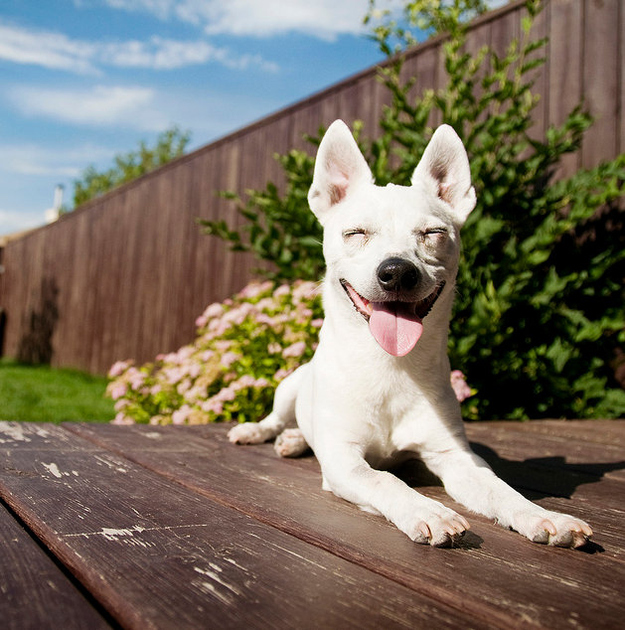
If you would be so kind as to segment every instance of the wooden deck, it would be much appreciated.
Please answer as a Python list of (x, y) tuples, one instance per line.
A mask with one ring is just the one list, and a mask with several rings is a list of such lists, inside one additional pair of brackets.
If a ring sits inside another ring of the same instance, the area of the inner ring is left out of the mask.
[[(472, 529), (456, 549), (437, 549), (416, 545), (380, 517), (371, 516), (321, 490), (320, 473), (314, 456), (291, 461), (276, 458), (270, 445), (243, 447), (230, 446), (225, 437), (227, 426), (183, 427), (125, 427), (87, 424), (45, 425), (0, 422), (0, 616), (2, 629), (95, 628), (381, 628), (623, 628), (625, 620), (625, 421), (542, 422), (469, 424), (467, 428), (476, 450), (507, 480), (544, 506), (570, 512), (588, 520), (595, 530), (594, 543), (578, 551), (542, 547), (471, 514)], [(412, 471), (412, 482), (426, 494), (454, 506), (439, 487)]]

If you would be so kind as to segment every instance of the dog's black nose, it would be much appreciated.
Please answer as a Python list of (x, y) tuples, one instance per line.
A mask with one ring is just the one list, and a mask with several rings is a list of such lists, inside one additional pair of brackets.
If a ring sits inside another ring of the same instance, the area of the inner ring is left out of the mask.
[(385, 259), (378, 267), (377, 272), (378, 279), (381, 287), (388, 291), (408, 291), (414, 289), (419, 281), (420, 275), (416, 266), (410, 261), (396, 257)]

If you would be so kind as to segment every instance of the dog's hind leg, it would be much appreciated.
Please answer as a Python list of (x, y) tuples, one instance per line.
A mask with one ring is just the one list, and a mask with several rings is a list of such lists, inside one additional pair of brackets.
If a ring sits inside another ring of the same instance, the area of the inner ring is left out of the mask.
[[(294, 427), (296, 422), (295, 413), (295, 404), (300, 383), (303, 375), (309, 365), (303, 365), (292, 374), (280, 383), (276, 390), (272, 412), (264, 419), (258, 423), (252, 422), (240, 424), (231, 429), (228, 434), (228, 438), (232, 443), (245, 444), (256, 444), (268, 441), (277, 437), (290, 427)], [(286, 435), (279, 449), (276, 445), (277, 452), (282, 456), (296, 456), (305, 451), (307, 446), (298, 429), (292, 429), (299, 435)]]

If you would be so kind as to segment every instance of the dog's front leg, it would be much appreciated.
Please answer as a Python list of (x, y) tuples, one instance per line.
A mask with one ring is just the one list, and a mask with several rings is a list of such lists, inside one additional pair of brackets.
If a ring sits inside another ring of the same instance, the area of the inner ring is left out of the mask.
[(467, 444), (466, 448), (455, 448), (448, 451), (431, 453), (422, 452), (421, 457), (426, 464), (442, 481), (448, 494), (454, 499), (472, 511), (494, 519), (503, 526), (511, 528), (535, 542), (552, 545), (568, 547), (579, 547), (586, 543), (592, 532), (588, 524), (581, 520), (568, 515), (546, 510), (528, 500), (495, 475), (487, 463), (471, 451)]
[(308, 448), (305, 440), (298, 429), (288, 429), (296, 424), (295, 409), (297, 395), (301, 382), (309, 368), (306, 363), (279, 384), (276, 391), (272, 412), (264, 419), (259, 422), (248, 422), (237, 425), (229, 431), (228, 438), (232, 443), (245, 444), (258, 444), (276, 438), (276, 450), (280, 456), (295, 456), (300, 455)]
[(363, 510), (383, 515), (414, 541), (435, 546), (449, 546), (469, 528), (468, 522), (460, 515), (440, 503), (419, 494), (389, 472), (374, 470), (366, 461), (357, 446), (334, 446), (316, 452), (321, 465), (324, 482), (324, 489), (330, 490), (338, 496), (357, 505)]

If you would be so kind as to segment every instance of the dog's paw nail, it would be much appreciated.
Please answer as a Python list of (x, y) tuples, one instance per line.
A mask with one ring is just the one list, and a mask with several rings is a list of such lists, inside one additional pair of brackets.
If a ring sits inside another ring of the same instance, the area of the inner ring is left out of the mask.
[(590, 530), (590, 534), (583, 532), (574, 532), (572, 536), (572, 540), (571, 547), (576, 548), (582, 547), (588, 543), (592, 535), (592, 530)]
[(552, 536), (556, 536), (558, 532), (557, 528), (555, 526), (550, 520), (546, 519), (544, 519), (539, 525), (539, 527), (545, 530)]
[(414, 542), (422, 544), (429, 544), (431, 539), (431, 533), (429, 527), (423, 520), (417, 524), (412, 533), (410, 537)]
[(453, 547), (464, 535), (467, 531), (464, 529), (458, 530), (448, 527), (437, 535), (432, 537), (430, 540), (430, 545), (434, 547), (443, 548)]
[(426, 541), (430, 539), (432, 535), (430, 529), (426, 523), (422, 521), (417, 528), (419, 532), (420, 532), (422, 536)]
[(528, 537), (534, 542), (545, 544), (552, 546), (577, 548), (586, 544), (592, 535), (592, 529), (583, 521), (567, 515), (555, 513), (551, 513), (547, 518), (542, 518), (537, 520), (533, 528), (532, 534)]
[(542, 530), (542, 531), (537, 532), (531, 537), (532, 542), (540, 544), (548, 544), (549, 540), (549, 534), (546, 530)]
[(591, 527), (587, 524), (585, 522), (581, 522), (580, 525), (581, 527), (581, 531), (587, 539), (593, 536), (593, 531)]

